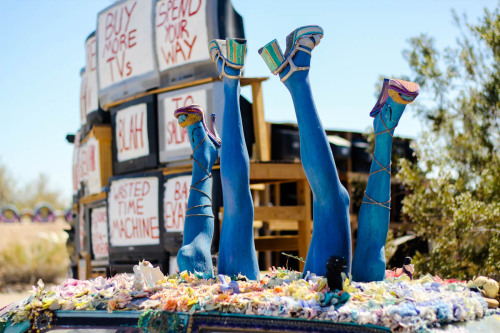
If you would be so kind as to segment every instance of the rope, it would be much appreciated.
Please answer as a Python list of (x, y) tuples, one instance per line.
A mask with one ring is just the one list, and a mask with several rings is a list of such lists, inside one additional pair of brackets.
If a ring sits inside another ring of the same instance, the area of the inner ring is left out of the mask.
[[(197, 163), (207, 174), (208, 175), (190, 186), (190, 191), (193, 190), (197, 191), (204, 195), (212, 202), (211, 195), (210, 195), (199, 189), (195, 187), (197, 185), (212, 177), (212, 174), (198, 161), (194, 158), (195, 152), (207, 138), (208, 134), (205, 135), (205, 136), (195, 148), (193, 151), (193, 161)], [(185, 218), (192, 216), (204, 216), (214, 218), (214, 216), (209, 214), (185, 214)], [(209, 204), (204, 204), (206, 205), (198, 205), (190, 207), (186, 209), (186, 213), (192, 209), (200, 207), (210, 207), (213, 205)]]
[[(383, 202), (379, 202), (370, 197), (365, 190), (364, 195), (369, 201), (362, 200), (362, 204), (371, 204), (380, 206), (385, 208), (391, 210), (390, 205), (391, 198), (387, 201)], [(391, 175), (391, 170), (392, 160), (388, 166), (383, 166), (375, 157), (373, 154), (373, 159), (381, 168), (370, 173), (369, 172), (369, 177), (372, 175), (382, 171), (384, 171)], [(393, 139), (393, 135), (392, 131), (396, 128), (397, 125), (391, 128), (386, 125), (382, 117), (382, 112), (379, 112), (380, 119), (382, 123), (385, 128), (386, 129), (375, 134), (375, 140), (378, 135), (388, 133)], [(389, 104), (388, 108), (392, 119), (392, 110)]]

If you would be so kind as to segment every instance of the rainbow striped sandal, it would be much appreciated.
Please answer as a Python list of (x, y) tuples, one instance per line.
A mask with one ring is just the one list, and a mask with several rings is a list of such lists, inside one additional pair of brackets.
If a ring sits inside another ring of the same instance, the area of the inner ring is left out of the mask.
[(210, 129), (207, 126), (205, 121), (204, 112), (201, 106), (193, 104), (191, 105), (179, 108), (174, 112), (174, 115), (178, 120), (181, 115), (185, 115), (186, 117), (183, 121), (178, 124), (182, 127), (186, 127), (201, 121), (209, 139), (213, 142), (216, 148), (220, 148), (221, 144), (221, 140), (216, 130), (215, 121), (215, 114), (211, 114)]
[(258, 51), (266, 63), (273, 74), (276, 75), (283, 71), (286, 66), (290, 64), (290, 71), (280, 80), (283, 82), (287, 80), (294, 72), (299, 71), (308, 70), (311, 66), (301, 67), (295, 65), (292, 59), (298, 51), (302, 51), (311, 55), (311, 51), (318, 45), (323, 35), (323, 29), (316, 25), (299, 27), (288, 35), (286, 39), (287, 47), (285, 53), (286, 57), (284, 56), (276, 39), (275, 39), (267, 44)]
[(401, 80), (394, 79), (388, 80), (390, 79), (385, 78), (383, 84), (382, 89), (376, 104), (370, 113), (370, 117), (375, 117), (380, 111), (383, 107), (387, 100), (389, 96), (397, 103), (401, 104), (406, 105), (412, 102), (418, 96), (419, 92), (419, 86), (417, 83)]
[[(209, 53), (211, 58), (213, 62), (217, 63), (219, 59), (223, 59), (222, 67), (219, 78), (222, 78), (224, 76), (231, 79), (239, 79), (241, 75), (244, 64), (246, 49), (246, 40), (234, 38), (235, 39), (228, 39), (224, 40), (218, 39), (212, 40), (209, 44)], [(232, 68), (240, 71), (239, 75), (233, 75), (227, 74), (225, 70), (225, 66), (228, 66)]]

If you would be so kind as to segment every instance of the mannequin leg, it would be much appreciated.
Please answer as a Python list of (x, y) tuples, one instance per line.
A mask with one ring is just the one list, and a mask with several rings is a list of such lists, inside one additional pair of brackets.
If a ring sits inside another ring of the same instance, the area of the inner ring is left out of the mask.
[(357, 243), (353, 260), (353, 280), (361, 282), (379, 281), (385, 278), (385, 246), (389, 225), (390, 215), (391, 155), (394, 130), (407, 104), (414, 100), (418, 94), (418, 84), (399, 80), (386, 80), (378, 103), (370, 115), (374, 116), (375, 146), (374, 156), (371, 166), (370, 173), (364, 198), (359, 212), (358, 223)]
[[(218, 157), (218, 152), (217, 150), (218, 142), (211, 140), (203, 119), (192, 124), (188, 125), (189, 121), (186, 121), (189, 116), (187, 112), (183, 114), (182, 109), (180, 109), (175, 112), (180, 124), (187, 129), (189, 138), (193, 152), (193, 166), (192, 179), (187, 206), (183, 236), (183, 244), (177, 255), (177, 260), (180, 271), (188, 271), (192, 273), (196, 272), (201, 274), (207, 278), (211, 278), (214, 274), (210, 248), (211, 246), (214, 228), (214, 218), (212, 210), (212, 185), (211, 170)], [(201, 111), (201, 117), (203, 117), (203, 113), (200, 108), (196, 110)], [(186, 109), (197, 106), (190, 106), (184, 109)]]
[[(222, 72), (224, 87), (224, 110), (222, 135), (223, 142), (220, 159), (224, 209), (219, 248), (218, 269), (219, 273), (233, 276), (241, 274), (252, 280), (259, 279), (259, 271), (254, 241), (253, 231), (254, 209), (249, 184), (249, 158), (244, 138), (239, 102), (240, 92), (240, 69), (243, 64), (245, 40), (228, 40), (227, 48), (235, 50), (232, 55), (236, 54), (238, 59), (230, 58), (223, 50), (218, 50), (219, 56), (213, 57), (220, 72)], [(235, 62), (239, 62), (240, 68), (231, 67)]]
[[(312, 237), (306, 260), (304, 272), (309, 271), (318, 275), (326, 275), (326, 264), (329, 257), (335, 255), (343, 257), (348, 263), (346, 271), (350, 271), (351, 251), (351, 239), (349, 219), (349, 198), (346, 190), (339, 179), (332, 152), (315, 106), (308, 76), (312, 49), (318, 44), (322, 34), (322, 29), (316, 26), (299, 28), (287, 37), (287, 56), (293, 60), (277, 72), (291, 94), (295, 109), (299, 129), (302, 164), (313, 193), (313, 217), (314, 223)], [(298, 51), (294, 52), (293, 37), (308, 28), (306, 36), (295, 40), (296, 45), (300, 45)], [(280, 48), (274, 40), (260, 51), (262, 55), (271, 43), (274, 50)], [(312, 29), (316, 29), (315, 33), (308, 34)], [(263, 55), (268, 66), (270, 61)], [(294, 71), (293, 67), (300, 69)]]

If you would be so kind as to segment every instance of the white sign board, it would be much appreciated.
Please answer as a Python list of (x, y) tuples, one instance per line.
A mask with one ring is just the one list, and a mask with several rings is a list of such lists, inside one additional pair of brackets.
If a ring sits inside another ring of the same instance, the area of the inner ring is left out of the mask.
[(79, 157), (78, 161), (79, 165), (79, 172), (78, 170), (80, 184), (82, 183), (86, 184), (91, 161), (90, 160), (88, 156), (87, 145), (85, 142), (84, 143), (80, 143), (79, 150)]
[(181, 107), (193, 104), (198, 104), (202, 106), (206, 109), (207, 101), (207, 91), (204, 89), (199, 89), (188, 92), (172, 94), (172, 93), (163, 94), (163, 96), (159, 96), (159, 110), (161, 122), (159, 129), (161, 144), (160, 142), (161, 152), (167, 156), (167, 159), (175, 159), (175, 155), (186, 155), (186, 151), (191, 156), (192, 150), (186, 129), (182, 127), (178, 124), (178, 120), (174, 116), (175, 110)]
[(96, 37), (92, 35), (86, 42), (85, 49), (86, 47), (86, 65), (84, 74), (82, 77), (82, 92), (81, 101), (84, 112), (83, 112), (86, 118), (86, 115), (98, 110), (98, 94), (97, 71), (96, 62), (97, 64), (96, 53)]
[(153, 39), (154, 31), (152, 22), (153, 16), (153, 2), (149, 0), (128, 0), (111, 7), (98, 15), (97, 30), (97, 39), (99, 82), (99, 86), (101, 90), (119, 82), (154, 71), (156, 66)]
[(169, 275), (179, 274), (179, 270), (177, 262), (177, 256), (170, 255), (169, 258)]
[(157, 177), (142, 177), (140, 178), (125, 178), (112, 181), (108, 197), (110, 245), (114, 247), (124, 246), (147, 245), (156, 245), (160, 243), (159, 217), (159, 195), (158, 191), (159, 181)]
[(92, 250), (95, 259), (102, 259), (108, 257), (108, 232), (107, 215), (107, 211), (106, 207), (100, 207), (92, 209), (91, 214), (91, 232)]
[(165, 230), (168, 232), (183, 232), (188, 199), (192, 176), (190, 175), (186, 175), (168, 179), (164, 185), (164, 220)]
[(80, 166), (79, 161), (80, 153), (79, 148), (80, 150), (80, 132), (78, 132), (75, 136), (74, 142), (74, 146), (72, 163), (72, 167), (73, 189), (73, 194), (77, 194), (76, 193), (80, 187), (80, 179), (79, 170)]
[(156, 5), (155, 17), (156, 33), (156, 50), (159, 70), (163, 71), (173, 67), (199, 61), (209, 60), (209, 56), (207, 46), (209, 41), (206, 22), (207, 0), (159, 0)]
[(147, 119), (147, 103), (141, 103), (118, 111), (116, 115), (116, 125), (115, 136), (117, 152), (117, 158), (118, 162), (121, 162), (149, 155), (149, 145)]
[(99, 143), (97, 139), (92, 137), (86, 141), (85, 148), (87, 161), (85, 163), (86, 167), (87, 165), (86, 183), (88, 190), (88, 194), (96, 194), (101, 192), (101, 188), (100, 157)]
[(80, 96), (80, 121), (82, 126), (86, 124), (87, 120), (86, 117), (87, 113), (86, 109), (87, 97), (87, 93), (88, 79), (86, 74), (84, 70), (83, 69), (81, 73)]
[(78, 229), (79, 241), (79, 250), (80, 252), (85, 251), (87, 250), (84, 245), (85, 245), (85, 239), (86, 235), (85, 226), (85, 222), (84, 213), (83, 215), (84, 208), (83, 204), (80, 204)]

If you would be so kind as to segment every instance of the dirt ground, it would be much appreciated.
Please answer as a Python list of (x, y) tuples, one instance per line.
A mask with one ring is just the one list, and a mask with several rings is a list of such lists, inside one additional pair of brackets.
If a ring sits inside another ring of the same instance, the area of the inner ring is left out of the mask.
[[(63, 230), (69, 228), (68, 224), (62, 220), (50, 223), (32, 223), (28, 221), (24, 221), (20, 223), (0, 223), (0, 251), (2, 251), (7, 244), (12, 244), (2, 240), (13, 240), (18, 239), (21, 241), (30, 242), (37, 237), (49, 237), (55, 234), (61, 237), (61, 235), (66, 236)], [(31, 295), (32, 285), (30, 284), (24, 284), (6, 285), (0, 281), (0, 308), (12, 303), (26, 298)]]
[(18, 292), (4, 293), (0, 293), (0, 309), (14, 302), (22, 300), (27, 298), (32, 294), (28, 291), (24, 291), (26, 292)]

